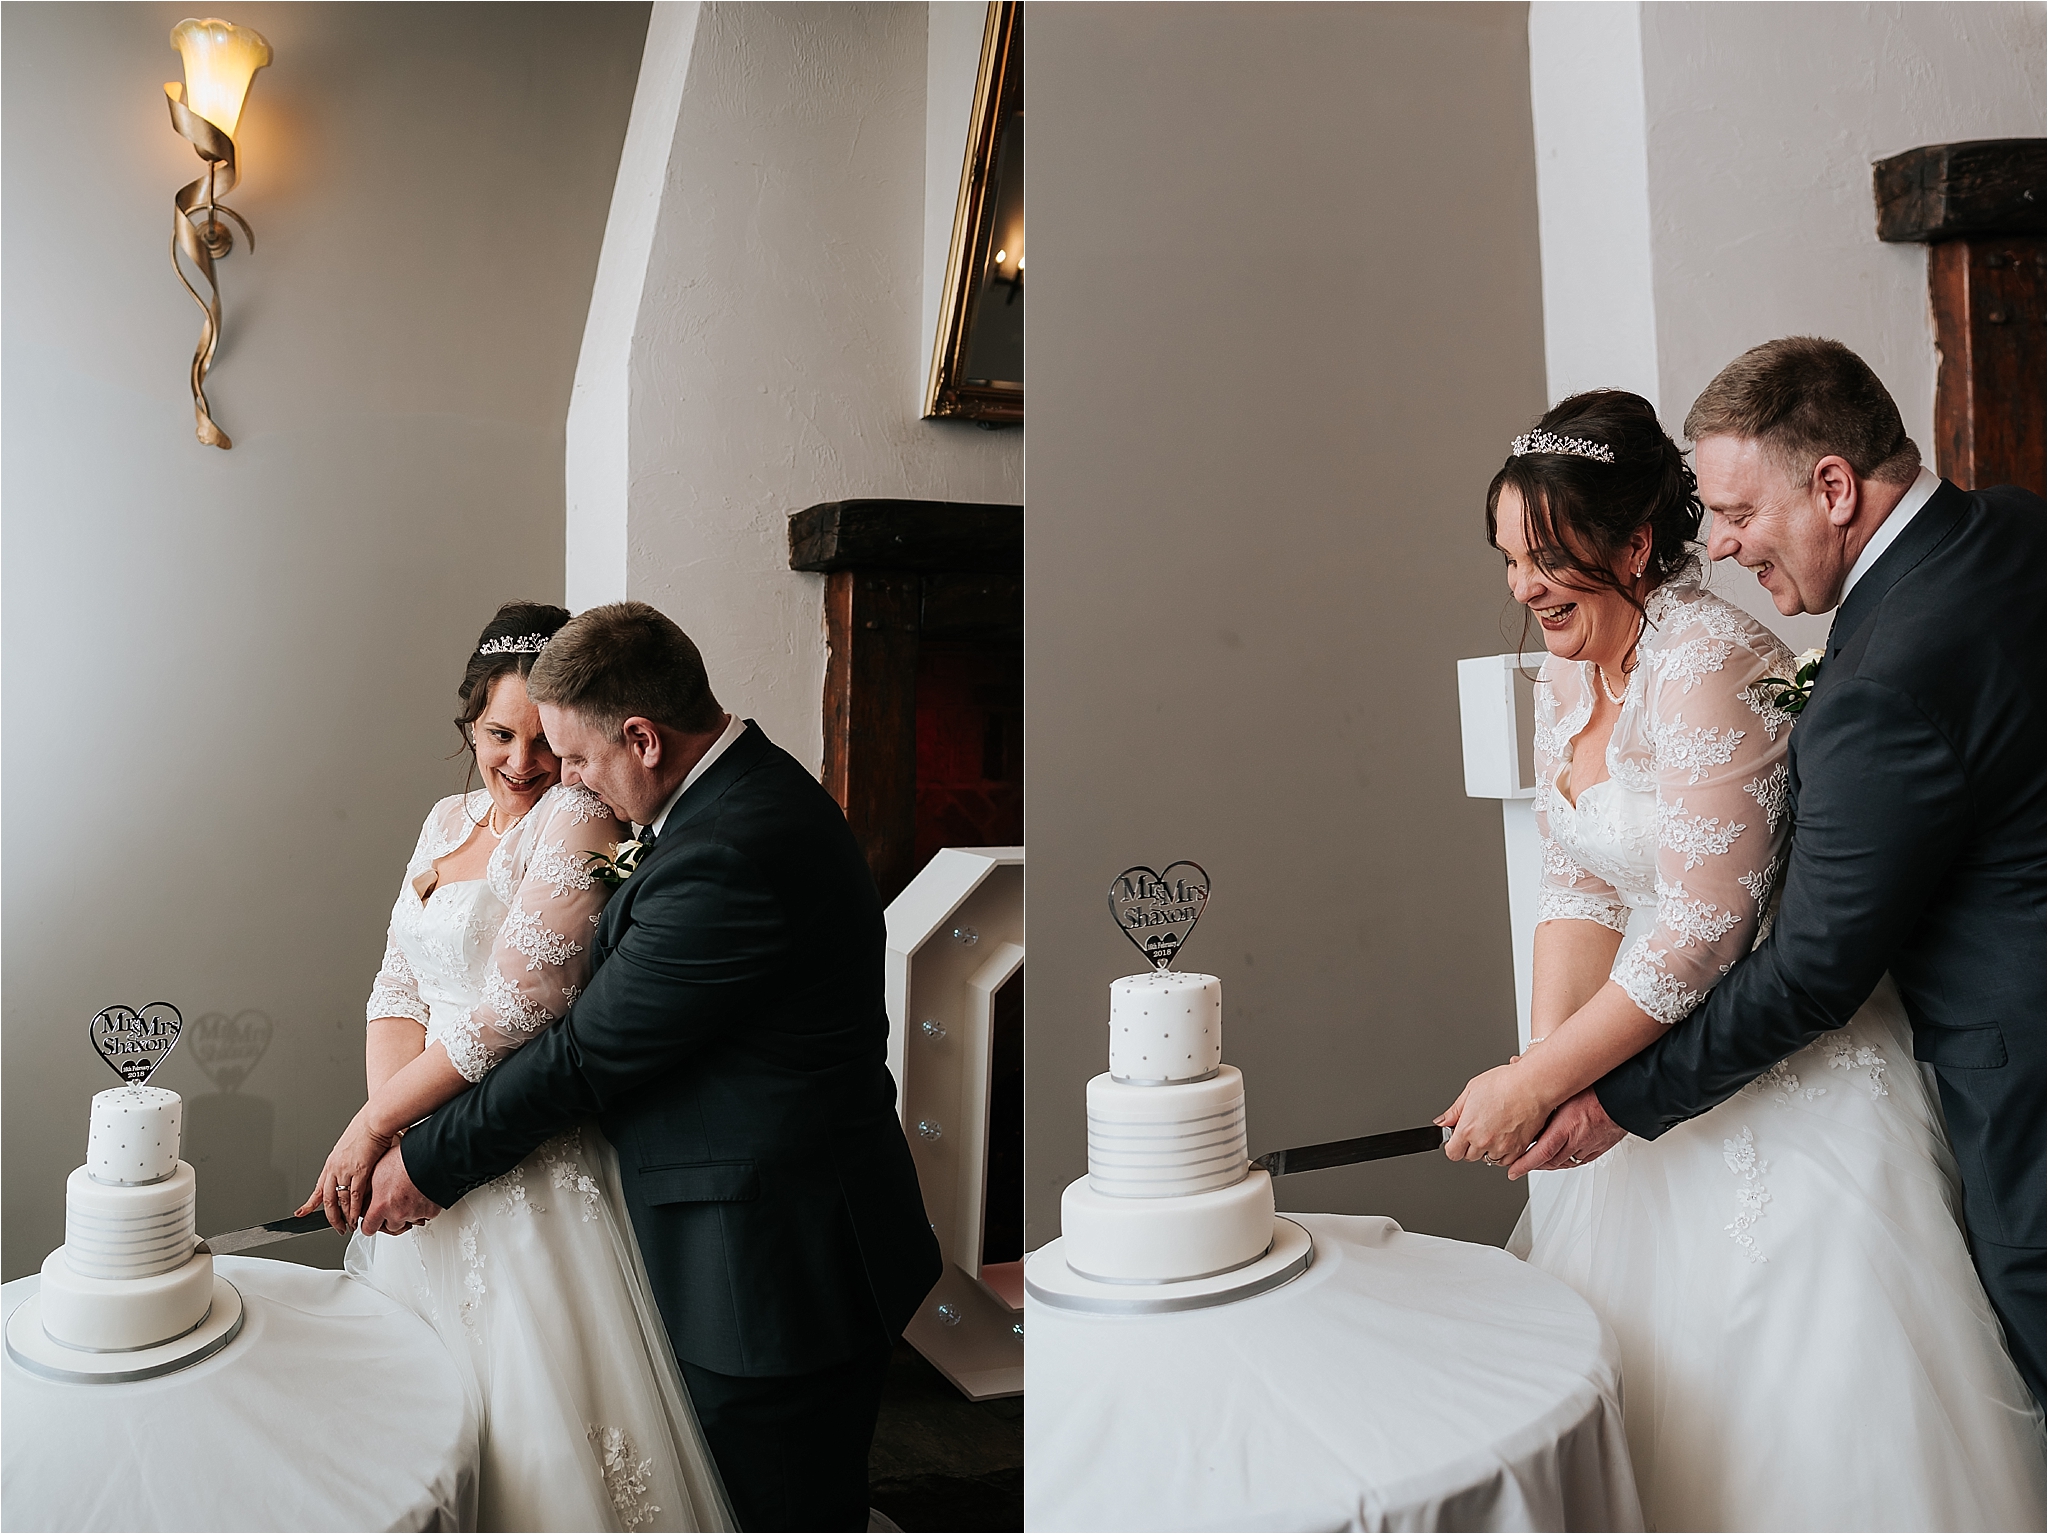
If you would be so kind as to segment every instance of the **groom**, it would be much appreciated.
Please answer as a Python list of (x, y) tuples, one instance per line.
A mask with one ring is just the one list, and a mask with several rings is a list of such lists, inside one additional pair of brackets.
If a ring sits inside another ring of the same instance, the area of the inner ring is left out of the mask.
[(1972, 1256), (2019, 1368), (2038, 1402), (2043, 1392), (2044, 1262), (2044, 703), (2044, 501), (2012, 486), (1967, 493), (1923, 468), (1892, 399), (1869, 368), (1839, 342), (1793, 337), (1757, 347), (1724, 368), (1688, 413), (1701, 497), (1713, 518), (1707, 552), (1753, 570), (1781, 613), (1837, 611), (1818, 677), (1790, 738), (1789, 769), (1795, 831), (1771, 936), (1727, 974), (1695, 1012), (1562, 1108), (1510, 1174), (1584, 1164), (1632, 1132), (1648, 1140), (1714, 1106), (1816, 1037), (1847, 1022), (1889, 969), (1914, 1027), (1914, 1057), (1932, 1066), (1961, 1174)]
[(408, 1133), (377, 1167), (364, 1230), (403, 1230), (513, 1167), (553, 1132), (594, 1117), (617, 1150), (625, 1198), (661, 1315), (741, 1527), (751, 1529), (865, 1529), (868, 1515), (866, 1464), (891, 1344), (940, 1275), (941, 1259), (924, 1210), (885, 1062), (884, 918), (873, 880), (839, 807), (795, 760), (715, 702), (697, 648), (674, 623), (645, 603), (625, 602), (585, 611), (551, 638), (528, 682), (566, 783), (581, 783), (642, 832), (647, 851), (607, 905), (591, 937), (596, 970), (566, 1017)]

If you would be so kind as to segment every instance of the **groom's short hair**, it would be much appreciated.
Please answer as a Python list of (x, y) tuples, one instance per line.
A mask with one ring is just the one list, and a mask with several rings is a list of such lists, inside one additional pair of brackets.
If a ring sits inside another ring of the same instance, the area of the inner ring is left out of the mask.
[(527, 679), (533, 701), (574, 711), (617, 742), (624, 719), (642, 717), (685, 733), (706, 733), (718, 728), (724, 714), (712, 692), (699, 650), (680, 627), (654, 607), (635, 600), (591, 608), (567, 622), (546, 644)]
[(1921, 457), (1888, 390), (1860, 357), (1838, 341), (1815, 337), (1787, 337), (1757, 346), (1725, 366), (1694, 403), (1684, 422), (1685, 435), (1695, 442), (1717, 435), (1752, 440), (1796, 483), (1805, 483), (1819, 458), (1835, 454), (1848, 462), (1860, 477), (1889, 484), (1910, 484), (1918, 471)]

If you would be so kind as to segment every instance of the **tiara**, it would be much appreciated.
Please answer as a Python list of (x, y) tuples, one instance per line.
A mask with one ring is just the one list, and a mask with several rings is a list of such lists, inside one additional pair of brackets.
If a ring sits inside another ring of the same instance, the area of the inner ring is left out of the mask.
[(1511, 457), (1535, 453), (1558, 454), (1579, 456), (1610, 464), (1614, 461), (1613, 449), (1609, 446), (1583, 439), (1557, 436), (1547, 432), (1540, 431), (1516, 437), (1511, 444)]
[(486, 641), (477, 648), (476, 655), (483, 656), (502, 654), (528, 654), (541, 652), (552, 636), (541, 634), (530, 634), (522, 636), (506, 636)]

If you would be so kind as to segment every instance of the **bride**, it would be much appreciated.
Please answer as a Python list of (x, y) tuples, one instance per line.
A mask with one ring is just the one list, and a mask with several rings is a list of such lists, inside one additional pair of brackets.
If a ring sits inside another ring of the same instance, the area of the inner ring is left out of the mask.
[[(475, 1189), (435, 1220), (398, 1236), (354, 1236), (346, 1266), (433, 1324), (460, 1368), (483, 1431), (479, 1523), (485, 1529), (727, 1530), (736, 1526), (655, 1308), (619, 1193), (615, 1156), (591, 1125), (551, 1139), (511, 1173)], [(377, 1160), (406, 1127), (457, 1094), (566, 1011), (589, 974), (588, 943), (609, 887), (592, 873), (592, 855), (614, 855), (626, 832), (588, 790), (564, 785), (524, 681), (543, 645), (571, 616), (554, 606), (511, 602), (486, 627), (462, 677), (459, 725), (485, 786), (438, 802), (426, 819), (393, 908), (384, 960), (368, 1002), (368, 1101), (336, 1144), (302, 1213), (323, 1205), (338, 1229), (359, 1222)]]
[[(1934, 1092), (1913, 1059), (1909, 1024), (1888, 978), (1848, 1024), (1793, 1055), (1724, 1103), (1649, 1143), (1632, 1137), (1581, 1171), (1538, 1172), (1513, 1247), (1584, 1294), (1619, 1339), (1630, 1450), (1649, 1526), (1667, 1529), (1999, 1529), (2043, 1526), (2043, 1429), (1971, 1263), (1959, 1217), (1957, 1173)], [(1521, 1151), (1553, 1109), (1681, 1020), (1766, 929), (1790, 834), (1785, 750), (1794, 721), (1765, 679), (1793, 677), (1795, 661), (1763, 626), (1705, 590), (1691, 543), (1702, 520), (1692, 474), (1642, 398), (1599, 390), (1564, 400), (1515, 449), (1488, 492), (1488, 523), (1514, 595), (1540, 622), (1549, 654), (1536, 689), (1536, 811), (1544, 856), (1527, 1051), (1471, 1081), (1445, 1115), (1453, 1158), (1497, 1160)]]

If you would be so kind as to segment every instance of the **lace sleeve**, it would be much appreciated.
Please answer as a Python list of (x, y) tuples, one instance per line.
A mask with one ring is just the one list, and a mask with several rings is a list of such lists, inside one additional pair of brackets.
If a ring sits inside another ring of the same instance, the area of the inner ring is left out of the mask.
[(1629, 911), (1612, 885), (1573, 863), (1552, 834), (1551, 818), (1558, 793), (1556, 783), (1570, 738), (1586, 723), (1591, 701), (1577, 696), (1583, 690), (1576, 667), (1546, 660), (1541, 680), (1534, 689), (1534, 767), (1537, 784), (1534, 811), (1542, 848), (1538, 922), (1583, 919), (1622, 933), (1626, 929)]
[(557, 787), (535, 807), (517, 854), (522, 866), (482, 980), (480, 1002), (463, 1024), (440, 1039), (459, 1073), (472, 1082), (566, 1012), (589, 977), (591, 938), (609, 890), (588, 872), (584, 854), (592, 850), (609, 851), (624, 837), (624, 829), (594, 796), (580, 788)]
[(1782, 647), (1733, 609), (1708, 598), (1670, 644), (1650, 655), (1656, 712), (1650, 726), (1657, 791), (1657, 921), (1655, 930), (1619, 955), (1611, 976), (1647, 1015), (1668, 1026), (1684, 1018), (1758, 937), (1789, 837), (1787, 744), (1790, 718), (1751, 690), (1764, 675), (1785, 675)]
[(425, 1026), (429, 1019), (429, 1011), (420, 999), (416, 978), (395, 937), (387, 933), (387, 942), (384, 957), (366, 1005), (366, 1021), (388, 1018), (409, 1018)]

